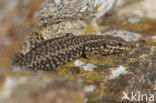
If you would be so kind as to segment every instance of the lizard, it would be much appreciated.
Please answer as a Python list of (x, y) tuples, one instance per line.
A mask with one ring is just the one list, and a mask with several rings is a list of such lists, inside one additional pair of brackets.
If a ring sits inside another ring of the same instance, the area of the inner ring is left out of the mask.
[(124, 40), (118, 37), (116, 37), (105, 35), (80, 35), (76, 36), (70, 33), (68, 33), (63, 36), (47, 40), (39, 44), (24, 55), (20, 54), (22, 55), (16, 59), (13, 64), (14, 66), (19, 67), (25, 70), (53, 70), (59, 66), (75, 60), (81, 57), (86, 57), (86, 58), (98, 55), (104, 55), (115, 54), (129, 51), (131, 49), (134, 47), (131, 43), (127, 42)]

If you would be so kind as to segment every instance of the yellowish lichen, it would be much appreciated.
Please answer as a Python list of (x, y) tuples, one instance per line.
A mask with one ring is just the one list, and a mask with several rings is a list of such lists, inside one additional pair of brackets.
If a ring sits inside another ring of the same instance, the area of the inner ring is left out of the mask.
[(156, 44), (156, 40), (151, 40), (152, 45), (153, 43)]
[(95, 32), (95, 29), (92, 24), (88, 24), (86, 32), (91, 33)]
[(123, 65), (127, 68), (130, 64), (132, 64), (138, 61), (138, 58), (130, 58), (129, 61), (128, 59), (126, 64)]
[(92, 72), (86, 71), (84, 77), (84, 81), (87, 83), (94, 83), (97, 78), (98, 80), (99, 74), (96, 72)]
[(90, 14), (89, 13), (89, 10), (85, 10), (84, 13), (86, 15)]
[(111, 56), (102, 56), (98, 57), (96, 56), (88, 59), (82, 58), (79, 59), (85, 62), (88, 63), (89, 63), (101, 65), (107, 65), (105, 64), (112, 66), (113, 67), (117, 65), (111, 61), (115, 61), (119, 62), (120, 60), (118, 56), (114, 55), (109, 55)]
[(98, 10), (98, 6), (96, 6), (95, 8), (94, 6), (94, 11), (97, 11)]

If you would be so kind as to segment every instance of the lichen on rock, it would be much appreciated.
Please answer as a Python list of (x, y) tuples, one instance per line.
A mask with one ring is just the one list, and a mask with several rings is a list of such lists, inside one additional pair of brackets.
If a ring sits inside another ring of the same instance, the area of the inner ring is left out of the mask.
[(100, 17), (104, 15), (106, 13), (111, 9), (112, 9), (113, 5), (114, 5), (116, 0), (47, 0), (42, 4), (41, 9), (39, 13), (39, 19), (43, 21), (44, 22), (48, 23), (49, 21), (54, 23), (60, 21), (70, 20), (75, 19), (73, 20), (80, 19), (90, 22), (93, 20), (95, 20)]

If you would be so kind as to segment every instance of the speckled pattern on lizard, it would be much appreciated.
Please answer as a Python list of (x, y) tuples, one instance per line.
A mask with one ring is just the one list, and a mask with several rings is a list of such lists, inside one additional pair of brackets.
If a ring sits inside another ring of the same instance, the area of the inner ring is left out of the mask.
[(133, 45), (129, 43), (118, 37), (114, 37), (105, 35), (83, 35), (75, 36), (72, 34), (68, 33), (64, 36), (55, 38), (45, 41), (42, 43), (38, 45), (27, 53), (28, 54), (23, 55), (18, 59), (15, 60), (13, 64), (15, 66), (17, 66), (25, 70), (30, 70), (28, 69), (35, 70), (53, 70), (57, 67), (59, 66), (75, 60), (81, 57), (89, 57), (99, 55), (104, 55), (120, 53), (128, 51), (132, 48), (133, 48)]

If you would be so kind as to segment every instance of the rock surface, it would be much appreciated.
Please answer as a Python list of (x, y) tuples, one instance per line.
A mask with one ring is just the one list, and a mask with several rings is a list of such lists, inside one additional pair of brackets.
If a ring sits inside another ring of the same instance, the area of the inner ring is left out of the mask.
[(53, 103), (76, 103), (79, 99), (80, 103), (83, 99), (84, 98), (84, 94), (82, 82), (80, 79), (71, 79), (71, 78), (67, 76), (63, 77), (57, 77), (53, 76), (53, 77), (45, 75), (46, 74), (40, 73), (31, 74), (29, 73), (23, 73), (23, 75), (19, 75), (19, 77), (15, 72), (16, 76), (11, 76), (7, 78), (2, 87), (3, 90), (0, 96), (0, 103), (29, 103)]
[[(39, 9), (41, 2), (41, 0), (0, 0), (0, 82), (4, 80), (5, 77), (10, 69), (12, 58), (15, 52), (19, 51), (20, 45), (21, 47), (21, 42), (23, 41), (24, 35), (25, 34), (31, 31), (33, 26), (34, 26), (37, 24), (37, 20), (34, 15), (36, 14), (34, 12)], [(0, 84), (1, 86), (1, 82)]]
[(134, 15), (137, 16), (144, 18), (151, 18), (155, 19), (156, 17), (156, 13), (155, 15), (156, 10), (155, 3), (156, 5), (156, 1), (154, 0), (137, 0), (140, 2), (136, 3), (133, 3), (133, 5), (130, 5), (122, 9), (118, 12), (118, 15), (123, 16), (123, 15), (130, 16)]
[(77, 0), (46, 0), (42, 5), (39, 14), (40, 21), (41, 20), (46, 23), (52, 22), (54, 24), (56, 22), (60, 22), (68, 20), (71, 20), (82, 19), (86, 21), (90, 22), (97, 19), (98, 18), (102, 16), (110, 10), (111, 10), (114, 5), (115, 5), (116, 1), (117, 0), (92, 0), (94, 1), (89, 0), (85, 0), (81, 1)]

